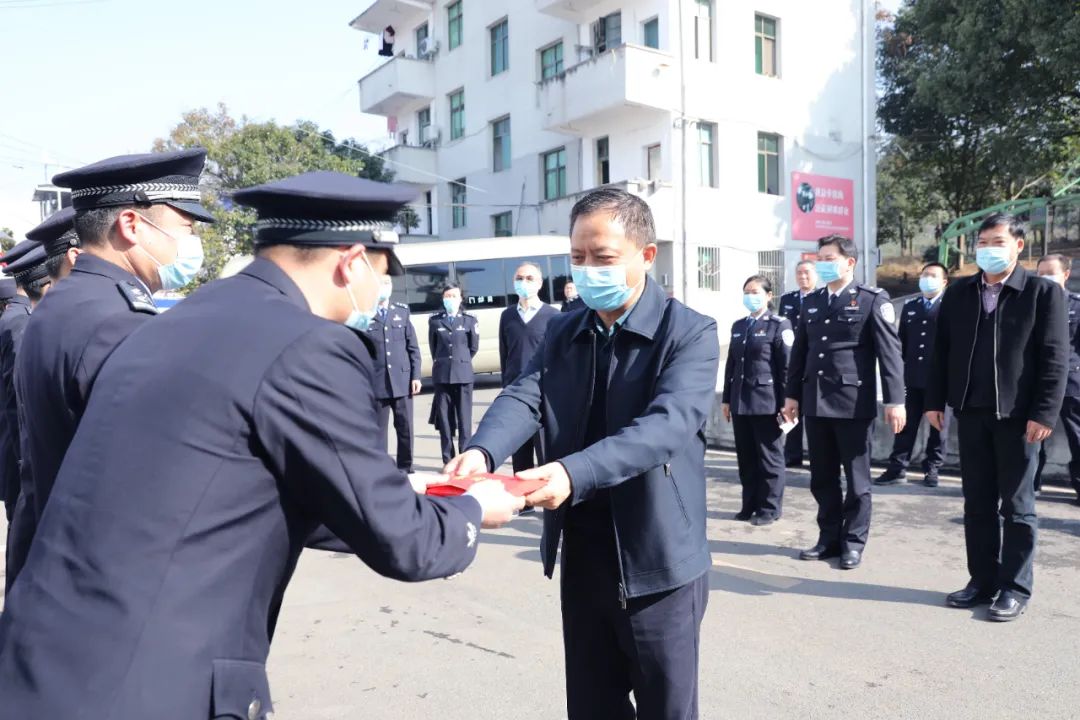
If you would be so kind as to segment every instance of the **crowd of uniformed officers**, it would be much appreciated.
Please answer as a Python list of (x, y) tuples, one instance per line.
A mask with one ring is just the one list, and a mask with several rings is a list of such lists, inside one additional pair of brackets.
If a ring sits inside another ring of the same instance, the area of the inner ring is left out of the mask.
[(879, 377), (886, 423), (896, 436), (886, 469), (872, 484), (887, 486), (906, 480), (922, 418), (928, 421), (921, 481), (926, 487), (937, 487), (950, 423), (957, 421), (969, 579), (965, 588), (946, 597), (947, 605), (964, 608), (990, 603), (989, 620), (1010, 621), (1022, 615), (1032, 594), (1032, 568), (1037, 528), (1034, 501), (1045, 456), (1044, 443), (1056, 425), (1065, 431), (1071, 453), (1070, 480), (1080, 497), (1080, 297), (1065, 290), (1072, 261), (1058, 254), (1042, 257), (1034, 274), (1018, 262), (1024, 246), (1024, 225), (1013, 216), (994, 213), (982, 222), (975, 251), (978, 273), (950, 281), (948, 267), (932, 261), (921, 269), (918, 294), (905, 301), (897, 315), (886, 293), (854, 281), (858, 249), (848, 237), (828, 236), (818, 242), (817, 261), (804, 260), (796, 267), (797, 290), (781, 296), (778, 315), (772, 312), (773, 289), (769, 278), (752, 275), (742, 287), (747, 316), (733, 323), (723, 386), (722, 413), (733, 424), (743, 502), (734, 519), (765, 526), (780, 518), (786, 469), (802, 465), (802, 438), (795, 433), (804, 424), (809, 453), (811, 491), (818, 505), (818, 542), (799, 554), (804, 561), (838, 557), (841, 569), (859, 567), (868, 540), (871, 515), (870, 459)]
[[(543, 485), (522, 499), (494, 480), (477, 482), (460, 497), (434, 498), (413, 478), (412, 399), (420, 390), (420, 351), (406, 306), (391, 302), (390, 275), (401, 275), (392, 218), (414, 194), (408, 188), (318, 171), (233, 192), (232, 200), (255, 211), (255, 259), (236, 276), (210, 283), (159, 318), (153, 294), (187, 286), (204, 261), (195, 223), (214, 221), (199, 199), (204, 150), (115, 157), (55, 176), (54, 184), (72, 190), (73, 208), (52, 215), (2, 258), (15, 284), (0, 284), (6, 307), (0, 319), (0, 476), (9, 523), (6, 603), (0, 625), (0, 718), (266, 717), (272, 710), (265, 662), (287, 584), (303, 547), (344, 547), (384, 576), (412, 581), (452, 576), (472, 563), (481, 527), (499, 526), (528, 505), (546, 509), (540, 554), (550, 578), (561, 542), (561, 594), (569, 718), (696, 718), (700, 624), (708, 602), (704, 432), (720, 367), (715, 323), (668, 296), (649, 275), (657, 250), (652, 213), (643, 199), (608, 187), (583, 196), (571, 211), (571, 283), (561, 313), (539, 300), (543, 272), (527, 261), (514, 270), (515, 303), (503, 311), (498, 332), (504, 388), (472, 436), (472, 359), (480, 346), (476, 317), (462, 310), (462, 288), (447, 284), (429, 326), (436, 423), (448, 474), (491, 473), (509, 458), (520, 477)], [(1011, 216), (993, 215), (980, 227), (976, 258), (980, 273), (949, 282), (947, 268), (931, 262), (898, 319), (886, 293), (854, 281), (858, 248), (845, 236), (822, 237), (815, 262), (797, 267), (798, 290), (780, 298), (777, 315), (771, 280), (755, 274), (742, 285), (747, 316), (733, 324), (721, 408), (734, 426), (743, 496), (737, 518), (766, 526), (782, 517), (786, 468), (801, 463), (801, 430), (807, 440), (819, 535), (802, 559), (838, 558), (846, 570), (861, 564), (871, 520), (870, 448), (880, 375), (885, 420), (897, 439), (881, 485), (904, 478), (922, 415), (932, 427), (922, 481), (934, 486), (942, 460), (948, 407), (958, 424), (969, 584), (947, 598), (956, 608), (991, 602), (991, 620), (1018, 618), (1031, 596), (1039, 448), (1060, 418), (1075, 452), (1080, 445), (1079, 297), (1065, 294), (1069, 260), (1048, 255), (1033, 274), (1019, 264), (1024, 227)], [(398, 438), (396, 459), (386, 453), (391, 415)]]

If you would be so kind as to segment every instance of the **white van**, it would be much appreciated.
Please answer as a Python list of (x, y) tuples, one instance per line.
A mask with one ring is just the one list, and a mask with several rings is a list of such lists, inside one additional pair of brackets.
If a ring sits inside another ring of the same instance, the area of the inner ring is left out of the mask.
[(499, 372), (498, 332), (500, 315), (505, 308), (513, 305), (519, 300), (513, 292), (513, 273), (522, 262), (532, 262), (541, 267), (545, 280), (539, 295), (544, 302), (560, 305), (564, 299), (563, 288), (570, 278), (569, 255), (570, 244), (567, 236), (541, 235), (458, 240), (403, 242), (394, 249), (405, 268), (405, 276), (393, 278), (392, 301), (409, 306), (423, 358), (422, 376), (431, 377), (431, 361), (428, 334), (428, 319), (434, 313), (442, 312), (442, 292), (447, 282), (455, 282), (462, 287), (463, 308), (479, 319), (480, 349), (473, 362), (476, 373)]

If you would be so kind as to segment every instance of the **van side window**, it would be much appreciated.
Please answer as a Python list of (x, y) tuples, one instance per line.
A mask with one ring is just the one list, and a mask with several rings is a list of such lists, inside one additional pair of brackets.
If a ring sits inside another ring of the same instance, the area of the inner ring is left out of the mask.
[(438, 312), (443, 310), (442, 294), (449, 279), (451, 269), (449, 263), (435, 263), (424, 265), (418, 265), (405, 268), (404, 283), (408, 306), (412, 313), (429, 312)]

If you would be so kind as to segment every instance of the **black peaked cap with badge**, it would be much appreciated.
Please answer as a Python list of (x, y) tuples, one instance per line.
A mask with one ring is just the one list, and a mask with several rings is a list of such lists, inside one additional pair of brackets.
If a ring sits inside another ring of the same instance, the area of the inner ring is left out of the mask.
[(1, 256), (0, 261), (6, 266), (12, 264), (21, 258), (28, 252), (34, 249), (36, 243), (30, 239), (21, 241)]
[(379, 182), (332, 171), (315, 171), (239, 191), (232, 195), (236, 203), (255, 209), (257, 215), (255, 245), (260, 246), (279, 244), (314, 247), (338, 247), (359, 244), (371, 249), (388, 250), (389, 275), (402, 275), (405, 270), (393, 251), (399, 240), (393, 229), (395, 216), (403, 206), (417, 197), (417, 190), (411, 186)]
[(67, 207), (50, 215), (47, 219), (27, 233), (27, 239), (41, 243), (48, 258), (64, 254), (71, 248), (80, 247), (80, 242), (74, 227), (75, 211), (73, 207)]
[(33, 246), (17, 260), (4, 268), (4, 272), (15, 279), (18, 285), (24, 286), (48, 276), (46, 264), (48, 257), (44, 247), (40, 242), (26, 241)]
[(213, 222), (214, 218), (201, 204), (199, 181), (206, 160), (206, 150), (201, 147), (178, 151), (127, 155), (110, 158), (54, 176), (52, 182), (57, 186), (71, 189), (73, 207), (76, 212), (112, 207), (133, 205), (164, 204), (204, 222)]

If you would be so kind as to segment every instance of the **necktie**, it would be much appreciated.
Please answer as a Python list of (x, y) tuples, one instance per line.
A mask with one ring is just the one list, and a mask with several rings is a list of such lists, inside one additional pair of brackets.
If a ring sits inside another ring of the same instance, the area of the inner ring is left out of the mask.
[(932, 305), (932, 300), (927, 298), (924, 298), (924, 307), (927, 312), (931, 311)]

